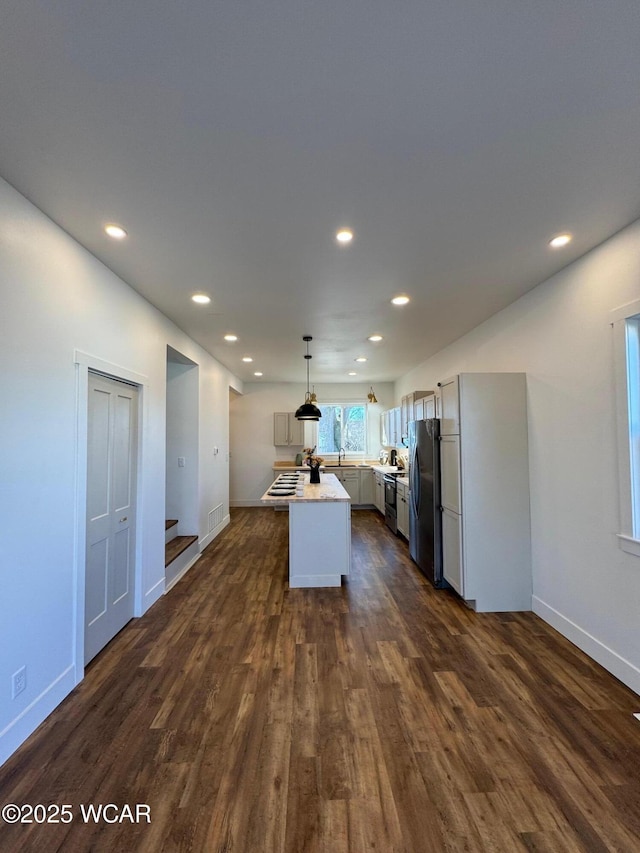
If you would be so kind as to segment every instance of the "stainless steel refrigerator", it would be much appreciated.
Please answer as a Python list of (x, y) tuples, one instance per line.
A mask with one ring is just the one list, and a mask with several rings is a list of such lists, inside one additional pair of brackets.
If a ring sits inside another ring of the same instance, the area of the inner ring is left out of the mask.
[(410, 422), (408, 426), (410, 455), (409, 456), (410, 468), (409, 547), (411, 557), (428, 579), (438, 588), (448, 586), (442, 575), (442, 518), (440, 506), (440, 423), (437, 418)]

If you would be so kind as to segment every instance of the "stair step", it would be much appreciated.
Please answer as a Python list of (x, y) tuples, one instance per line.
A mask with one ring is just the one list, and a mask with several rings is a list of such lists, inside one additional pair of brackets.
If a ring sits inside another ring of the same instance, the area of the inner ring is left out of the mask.
[(165, 568), (174, 560), (194, 542), (199, 538), (196, 534), (191, 536), (180, 536), (173, 538), (170, 542), (165, 545)]
[(165, 531), (178, 524), (178, 519), (168, 519), (166, 520), (165, 521)]

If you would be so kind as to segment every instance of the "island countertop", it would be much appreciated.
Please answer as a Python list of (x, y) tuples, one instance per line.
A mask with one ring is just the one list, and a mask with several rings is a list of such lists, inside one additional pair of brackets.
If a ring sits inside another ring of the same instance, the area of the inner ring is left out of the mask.
[(298, 482), (298, 493), (300, 484), (303, 485), (302, 494), (295, 493), (290, 495), (270, 495), (269, 491), (277, 485), (275, 480), (260, 499), (262, 503), (269, 504), (296, 503), (323, 502), (350, 502), (351, 498), (338, 479), (335, 474), (320, 472), (321, 484), (310, 484), (309, 479), (309, 474), (302, 475)]

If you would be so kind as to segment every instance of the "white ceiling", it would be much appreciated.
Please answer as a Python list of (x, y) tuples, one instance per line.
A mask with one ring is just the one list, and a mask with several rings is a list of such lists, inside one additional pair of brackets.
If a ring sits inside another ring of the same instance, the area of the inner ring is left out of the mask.
[[(70, 0), (4, 0), (0, 14), (0, 174), (243, 380), (262, 369), (265, 381), (305, 381), (303, 333), (313, 335), (311, 381), (348, 381), (347, 371), (358, 370), (354, 381), (391, 381), (640, 216), (640, 2), (613, 0), (408, 0), (401, 2), (314, 0), (188, 0), (110, 0), (109, 4)], [(114, 243), (101, 230), (107, 221), (119, 222), (130, 232), (126, 242)], [(551, 236), (566, 229), (576, 236), (569, 248), (554, 252), (546, 245)], [(333, 234), (347, 224), (357, 235), (349, 248), (339, 247)], [(211, 294), (211, 306), (198, 308), (189, 299), (194, 290)], [(388, 300), (400, 291), (412, 296), (410, 306), (395, 309)], [(366, 341), (373, 331), (385, 336), (381, 345)], [(221, 340), (226, 331), (239, 335), (235, 345)], [(370, 358), (362, 367), (353, 361), (360, 354)], [(245, 353), (254, 357), (252, 366), (240, 362)]]

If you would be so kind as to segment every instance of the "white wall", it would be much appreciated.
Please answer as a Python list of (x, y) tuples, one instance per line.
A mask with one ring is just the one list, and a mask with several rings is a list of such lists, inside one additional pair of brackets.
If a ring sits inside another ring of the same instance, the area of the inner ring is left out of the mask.
[(530, 459), (534, 610), (640, 694), (640, 633), (639, 629), (640, 559), (619, 550), (615, 534), (619, 532), (613, 353), (610, 311), (640, 297), (640, 223), (635, 223), (400, 379), (397, 384), (398, 396), (418, 387), (435, 387), (439, 380), (463, 371), (523, 371), (527, 373)]
[[(304, 400), (306, 385), (294, 383), (245, 383), (244, 395), (235, 397), (231, 403), (230, 414), (231, 444), (232, 457), (230, 463), (230, 506), (260, 505), (258, 500), (273, 480), (272, 468), (274, 461), (293, 461), (300, 448), (275, 447), (274, 443), (273, 412), (295, 412)], [(368, 432), (368, 457), (377, 459), (380, 449), (380, 413), (393, 405), (394, 393), (394, 383), (375, 384), (375, 392), (378, 403), (369, 405)], [(359, 401), (366, 402), (370, 387), (369, 383), (334, 383), (314, 386), (320, 403)]]
[[(0, 759), (1, 763), (82, 678), (83, 667), (75, 629), (76, 595), (82, 588), (83, 570), (77, 551), (85, 521), (75, 496), (82, 491), (81, 436), (76, 436), (78, 400), (82, 395), (75, 382), (82, 369), (73, 362), (77, 350), (114, 367), (114, 374), (134, 373), (143, 377), (142, 408), (142, 460), (140, 483), (138, 612), (146, 610), (164, 590), (165, 452), (166, 363), (168, 345), (198, 364), (200, 395), (199, 437), (200, 541), (205, 545), (216, 532), (207, 530), (208, 510), (221, 504), (228, 519), (228, 386), (242, 387), (237, 379), (7, 184), (0, 180), (0, 273), (2, 332), (0, 337), (2, 408), (1, 420), (0, 519), (2, 534), (2, 565), (0, 571)], [(15, 699), (11, 699), (11, 674), (27, 665), (27, 689)]]

